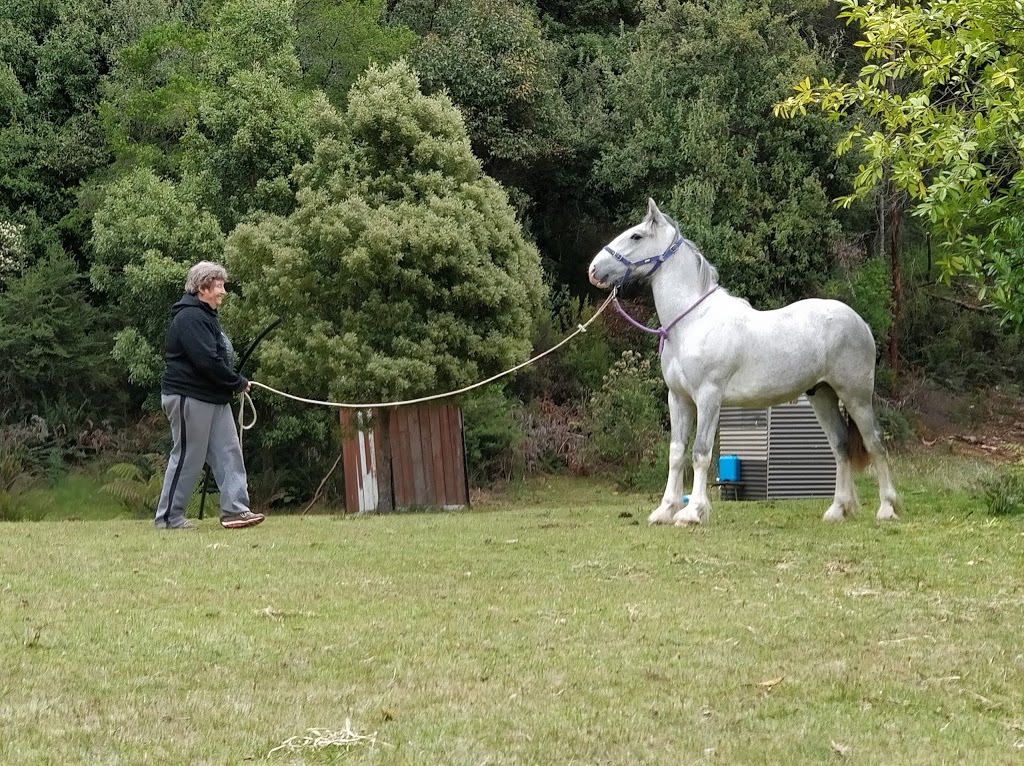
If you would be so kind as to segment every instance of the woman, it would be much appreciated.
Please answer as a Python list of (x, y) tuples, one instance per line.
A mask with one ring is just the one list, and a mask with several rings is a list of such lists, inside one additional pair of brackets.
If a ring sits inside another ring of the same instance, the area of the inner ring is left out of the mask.
[(219, 322), (217, 311), (225, 295), (226, 270), (217, 263), (202, 260), (188, 271), (183, 297), (171, 308), (172, 318), (165, 340), (166, 367), (161, 386), (162, 407), (170, 422), (173, 444), (156, 513), (155, 526), (159, 529), (196, 529), (196, 525), (185, 518), (185, 511), (204, 464), (209, 463), (220, 492), (221, 527), (233, 529), (255, 526), (264, 520), (264, 515), (250, 511), (246, 474), (240, 444), (229, 404), (234, 394), (249, 391), (249, 382), (235, 371), (232, 365), (233, 349)]

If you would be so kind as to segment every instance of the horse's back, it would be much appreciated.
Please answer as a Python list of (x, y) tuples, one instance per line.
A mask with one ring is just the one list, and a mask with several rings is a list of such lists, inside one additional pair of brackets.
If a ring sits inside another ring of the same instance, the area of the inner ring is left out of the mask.
[(742, 303), (721, 306), (721, 313), (712, 318), (702, 347), (706, 353), (698, 369), (688, 369), (691, 387), (701, 375), (710, 375), (722, 387), (725, 404), (759, 406), (788, 401), (823, 381), (843, 389), (845, 382), (856, 382), (859, 388), (874, 379), (875, 344), (870, 329), (855, 311), (842, 302), (823, 299), (806, 299), (775, 310), (757, 311)]
[(869, 347), (874, 354), (874, 338), (866, 322), (849, 305), (837, 300), (812, 298), (798, 301), (776, 310), (759, 312), (766, 330), (776, 336), (809, 337), (819, 344), (834, 348), (837, 343), (852, 344), (860, 350)]

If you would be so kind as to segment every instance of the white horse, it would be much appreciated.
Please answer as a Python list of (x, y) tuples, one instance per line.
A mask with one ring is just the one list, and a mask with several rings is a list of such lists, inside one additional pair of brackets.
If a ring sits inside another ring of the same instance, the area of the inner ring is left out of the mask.
[[(855, 511), (857, 502), (852, 469), (866, 467), (869, 454), (879, 483), (879, 520), (895, 520), (899, 500), (891, 480), (886, 454), (872, 406), (876, 347), (869, 327), (848, 305), (834, 300), (807, 299), (773, 311), (758, 311), (718, 286), (718, 273), (693, 244), (681, 236), (677, 225), (649, 199), (648, 214), (641, 223), (622, 232), (594, 258), (589, 267), (590, 283), (605, 289), (639, 279), (650, 281), (662, 330), (662, 371), (668, 390), (671, 431), (668, 481), (660, 506), (651, 513), (647, 522), (683, 525), (705, 521), (711, 512), (706, 482), (722, 405), (765, 407), (793, 400), (805, 392), (836, 456), (835, 498), (823, 519), (838, 522)], [(682, 505), (684, 456), (696, 420), (693, 447), (694, 484), (687, 506)], [(844, 404), (849, 417), (844, 419), (839, 402)]]

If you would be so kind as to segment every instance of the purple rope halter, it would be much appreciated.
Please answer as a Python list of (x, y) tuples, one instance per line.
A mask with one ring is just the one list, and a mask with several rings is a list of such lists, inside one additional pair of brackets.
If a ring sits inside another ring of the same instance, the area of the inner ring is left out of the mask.
[(664, 346), (669, 332), (674, 326), (695, 309), (707, 298), (720, 287), (716, 284), (703, 294), (697, 301), (678, 316), (673, 321), (667, 325), (654, 329), (649, 328), (633, 319), (622, 307), (619, 302), (617, 296), (612, 300), (615, 307), (619, 312), (632, 326), (645, 332), (659, 336), (659, 340), (658, 355), (662, 355)]

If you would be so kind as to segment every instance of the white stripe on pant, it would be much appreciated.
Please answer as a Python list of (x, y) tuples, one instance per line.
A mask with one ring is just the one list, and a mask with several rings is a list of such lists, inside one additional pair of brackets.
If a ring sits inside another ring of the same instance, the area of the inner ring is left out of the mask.
[(209, 464), (220, 493), (221, 518), (249, 511), (246, 471), (230, 404), (213, 404), (189, 397), (164, 394), (161, 398), (162, 407), (170, 422), (173, 444), (156, 513), (155, 524), (158, 528), (178, 527), (185, 523), (185, 511), (205, 462)]

